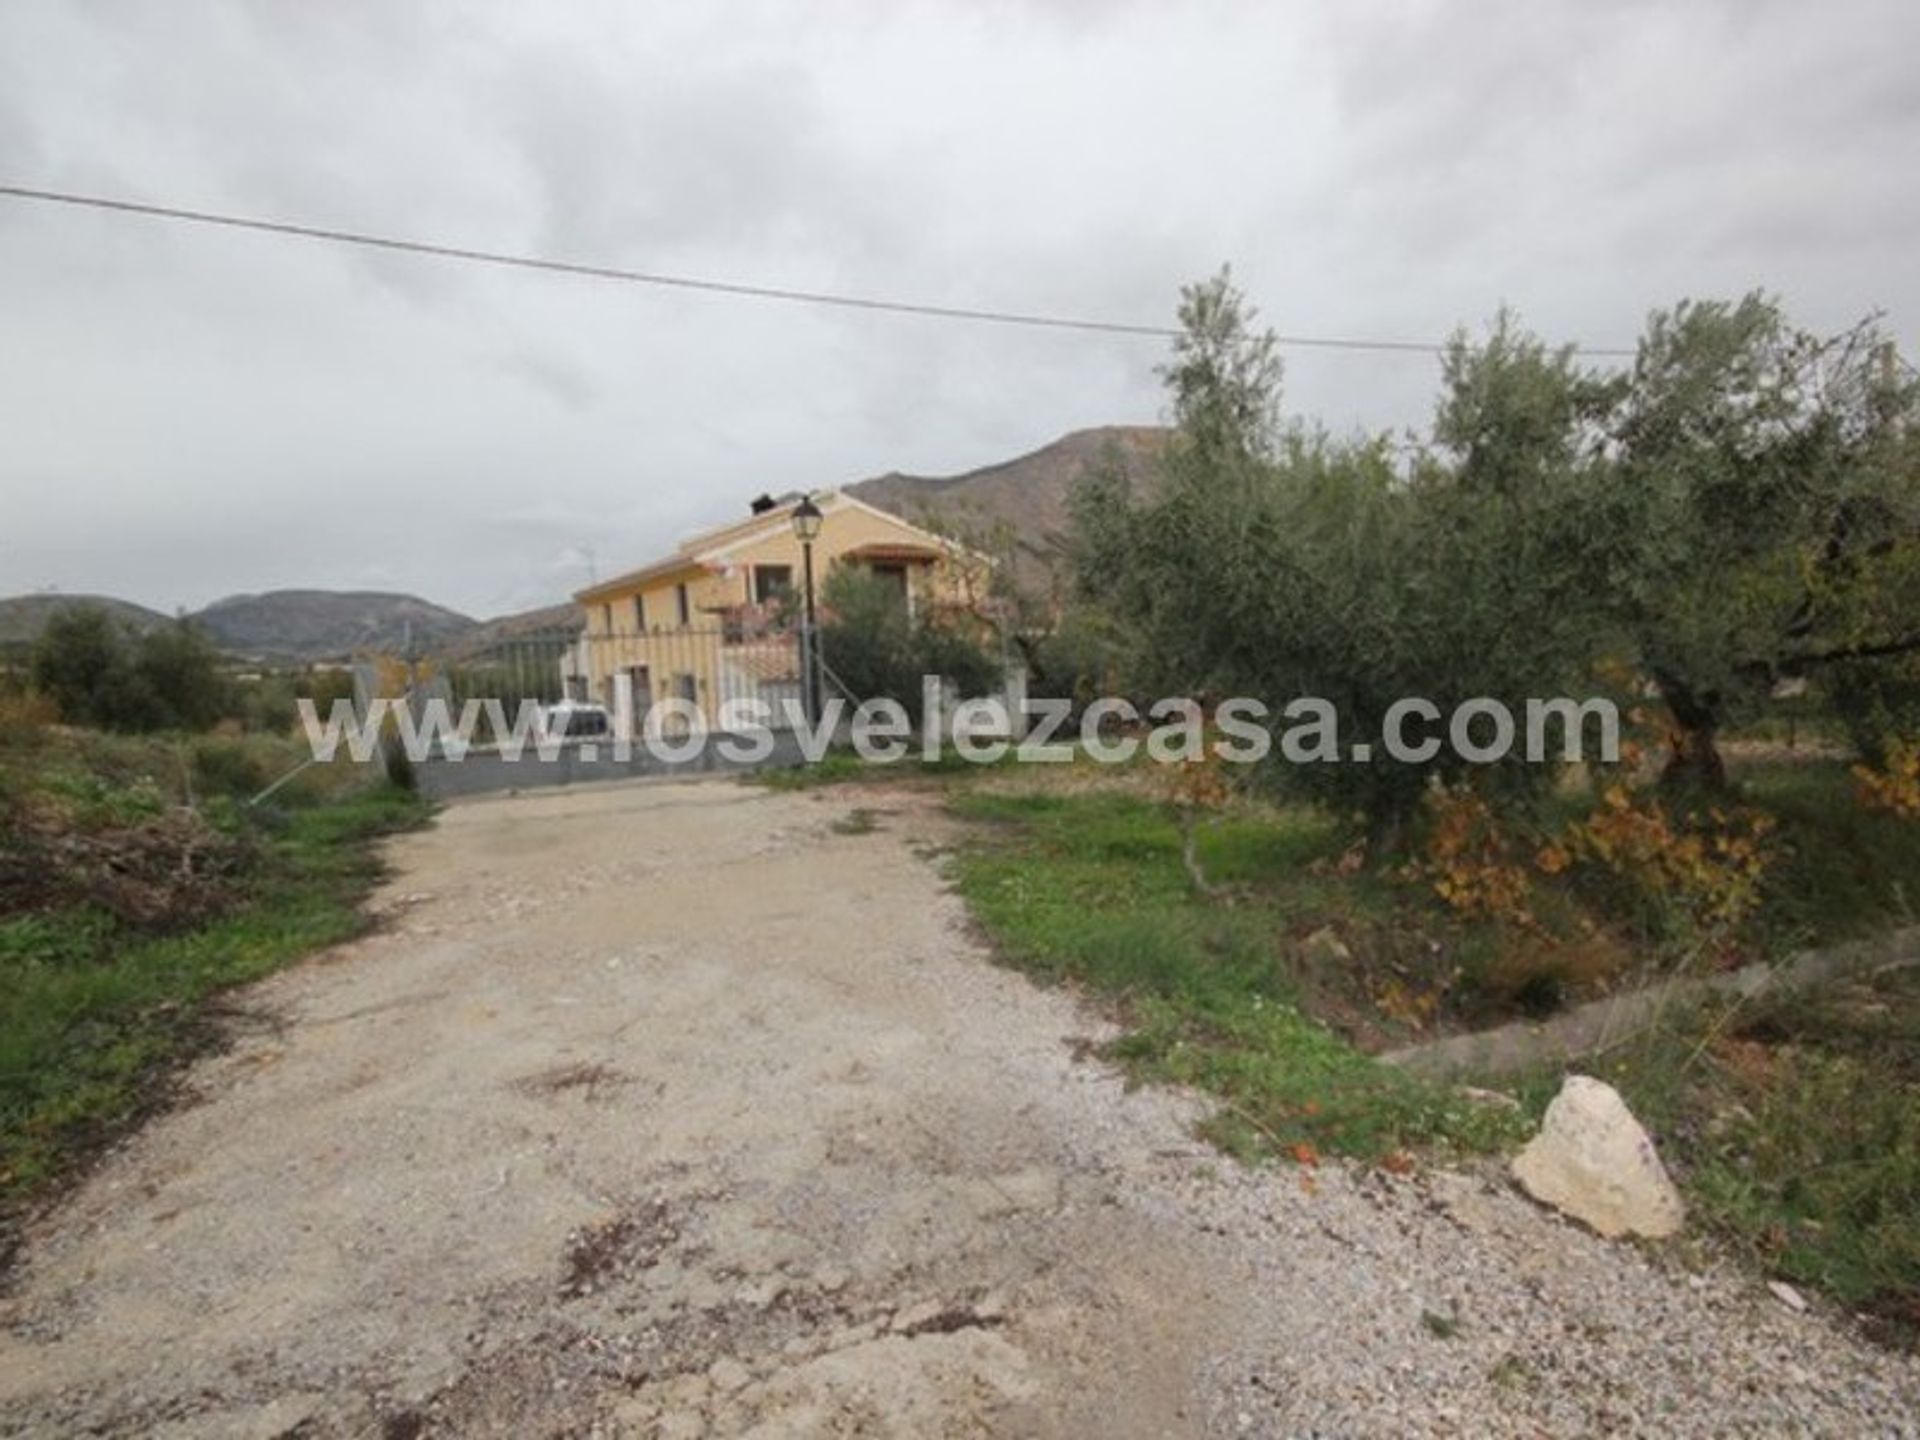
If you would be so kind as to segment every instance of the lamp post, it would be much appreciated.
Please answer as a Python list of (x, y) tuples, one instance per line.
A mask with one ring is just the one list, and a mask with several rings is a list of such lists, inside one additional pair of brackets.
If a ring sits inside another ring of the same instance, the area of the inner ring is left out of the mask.
[(813, 543), (820, 531), (824, 516), (810, 495), (806, 495), (794, 509), (791, 516), (794, 533), (801, 542), (803, 555), (804, 613), (801, 650), (803, 666), (803, 701), (810, 725), (817, 728), (820, 719), (819, 666), (813, 559)]

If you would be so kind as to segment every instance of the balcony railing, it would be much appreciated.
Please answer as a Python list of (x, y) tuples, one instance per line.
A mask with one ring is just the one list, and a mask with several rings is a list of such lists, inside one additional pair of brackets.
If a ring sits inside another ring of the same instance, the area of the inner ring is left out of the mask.
[(782, 599), (764, 604), (746, 604), (731, 606), (717, 612), (723, 644), (731, 645), (747, 644), (790, 635), (797, 627), (794, 606)]

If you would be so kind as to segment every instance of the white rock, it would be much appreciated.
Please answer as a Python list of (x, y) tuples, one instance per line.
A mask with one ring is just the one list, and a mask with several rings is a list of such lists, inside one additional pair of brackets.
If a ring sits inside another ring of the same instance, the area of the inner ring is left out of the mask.
[(1676, 1234), (1684, 1218), (1684, 1205), (1656, 1153), (1651, 1140), (1612, 1087), (1588, 1076), (1569, 1076), (1546, 1112), (1540, 1132), (1514, 1160), (1511, 1172), (1531, 1196), (1578, 1219), (1608, 1239), (1631, 1233), (1656, 1238)]
[(1777, 1281), (1768, 1281), (1768, 1288), (1775, 1298), (1788, 1308), (1796, 1312), (1805, 1312), (1808, 1307), (1807, 1302), (1798, 1290), (1785, 1282)]
[(1325, 965), (1345, 964), (1352, 960), (1352, 952), (1331, 926), (1324, 926), (1310, 933), (1300, 944), (1300, 951), (1303, 958), (1310, 963)]

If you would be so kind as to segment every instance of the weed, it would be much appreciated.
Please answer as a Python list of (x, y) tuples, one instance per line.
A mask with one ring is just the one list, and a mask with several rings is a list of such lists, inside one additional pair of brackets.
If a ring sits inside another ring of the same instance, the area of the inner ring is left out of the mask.
[(1428, 1333), (1438, 1339), (1447, 1340), (1458, 1338), (1462, 1332), (1463, 1326), (1457, 1314), (1444, 1314), (1423, 1308), (1421, 1315), (1421, 1323)]
[(876, 811), (862, 807), (856, 807), (848, 813), (833, 820), (829, 827), (834, 834), (845, 836), (860, 836), (870, 834), (879, 829)]
[(1661, 1028), (1610, 1056), (1603, 1072), (1661, 1141), (1662, 1153), (1686, 1189), (1695, 1219), (1739, 1248), (1768, 1273), (1830, 1294), (1877, 1319), (1891, 1338), (1920, 1344), (1920, 1087), (1920, 969), (1891, 970), (1815, 995), (1798, 995), (1730, 1010), (1700, 1007), (1668, 1016)]
[[(208, 1003), (222, 990), (260, 977), (305, 952), (349, 937), (365, 923), (357, 905), (380, 871), (370, 838), (421, 819), (423, 808), (406, 797), (383, 788), (293, 814), (241, 878), (227, 910), (180, 933), (154, 934), (99, 905), (78, 903), (0, 917), (0, 1198), (17, 1199), (47, 1181), (80, 1152), (139, 1115), (155, 1099), (155, 1078), (212, 1038), (206, 1020)], [(86, 817), (99, 818), (103, 797), (71, 785)], [(106, 805), (115, 815), (145, 813), (144, 792), (122, 805)]]
[(1510, 1354), (1503, 1357), (1490, 1368), (1488, 1373), (1490, 1381), (1503, 1389), (1516, 1390), (1528, 1390), (1538, 1385), (1540, 1377), (1535, 1367), (1528, 1360), (1518, 1355)]
[[(1517, 1129), (1517, 1120), (1376, 1064), (1302, 1011), (1294, 975), (1289, 906), (1297, 891), (1256, 891), (1234, 907), (1213, 905), (1195, 896), (1183, 864), (1181, 829), (1166, 807), (1120, 793), (974, 793), (954, 796), (958, 813), (993, 827), (991, 841), (965, 847), (957, 867), (960, 889), (1009, 962), (1045, 979), (1071, 980), (1114, 999), (1129, 1028), (1106, 1052), (1138, 1075), (1200, 1086), (1224, 1101), (1207, 1131), (1224, 1148), (1241, 1153), (1328, 1152), (1378, 1158), (1420, 1141), (1484, 1148)], [(1248, 812), (1201, 835), (1210, 874), (1272, 878), (1267, 868), (1277, 857), (1297, 864), (1340, 852), (1340, 829), (1308, 811)], [(1302, 873), (1310, 894), (1322, 882)]]

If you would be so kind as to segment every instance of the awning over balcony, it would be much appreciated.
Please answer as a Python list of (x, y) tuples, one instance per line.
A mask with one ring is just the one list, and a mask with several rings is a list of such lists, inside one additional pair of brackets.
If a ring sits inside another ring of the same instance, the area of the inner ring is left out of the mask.
[(945, 558), (945, 553), (937, 547), (910, 543), (874, 543), (845, 551), (841, 559), (866, 564), (894, 565), (907, 564), (931, 565)]

